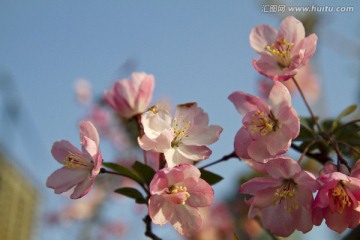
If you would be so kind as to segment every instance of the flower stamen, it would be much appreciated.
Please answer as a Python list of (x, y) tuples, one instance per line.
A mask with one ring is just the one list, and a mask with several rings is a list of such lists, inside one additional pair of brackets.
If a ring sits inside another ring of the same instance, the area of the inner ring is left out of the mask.
[(267, 115), (263, 112), (257, 111), (252, 116), (252, 118), (250, 122), (250, 125), (252, 125), (251, 129), (254, 133), (261, 132), (259, 133), (263, 136), (273, 131), (275, 132), (278, 128), (278, 121), (273, 115), (271, 111), (269, 115)]
[(84, 163), (83, 159), (79, 156), (71, 152), (68, 152), (68, 156), (65, 158), (64, 165), (67, 168), (73, 169), (81, 167), (87, 167), (88, 165)]
[(347, 193), (344, 187), (345, 182), (342, 179), (332, 191), (332, 197), (336, 206), (336, 209), (338, 213), (342, 214), (345, 208), (346, 207), (350, 207), (352, 203), (351, 202)]
[(182, 203), (180, 204), (185, 205), (186, 200), (190, 197), (190, 195), (187, 191), (187, 187), (185, 186), (180, 186), (174, 185), (169, 188), (169, 193), (171, 194), (175, 194), (181, 192), (185, 193), (184, 194), (184, 198), (186, 198), (180, 202)]
[(287, 42), (286, 38), (282, 38), (284, 39), (277, 39), (276, 43), (275, 43), (270, 46), (269, 45), (264, 48), (273, 55), (277, 57), (278, 63), (281, 68), (285, 68), (290, 66), (291, 62), (291, 54), (294, 44), (295, 43), (291, 43)]
[(274, 204), (274, 207), (277, 203), (280, 204), (283, 202), (285, 203), (284, 205), (284, 209), (285, 209), (291, 214), (295, 209), (296, 211), (299, 207), (295, 200), (293, 198), (296, 194), (296, 183), (291, 179), (289, 180), (285, 180), (283, 185), (281, 187), (277, 188), (274, 194), (273, 206)]

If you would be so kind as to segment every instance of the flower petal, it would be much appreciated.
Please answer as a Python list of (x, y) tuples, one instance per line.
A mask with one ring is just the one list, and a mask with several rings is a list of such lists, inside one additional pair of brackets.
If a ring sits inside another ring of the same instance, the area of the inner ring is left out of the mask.
[(51, 152), (53, 156), (59, 163), (64, 164), (64, 161), (69, 154), (70, 153), (72, 153), (79, 156), (82, 156), (82, 152), (69, 142), (65, 140), (61, 140), (63, 141), (58, 141), (54, 143), (52, 147)]
[(81, 140), (85, 137), (89, 138), (90, 139), (94, 142), (96, 146), (99, 146), (99, 135), (97, 130), (93, 124), (89, 121), (80, 121), (79, 125), (80, 131), (80, 140)]
[(77, 199), (82, 197), (88, 193), (92, 187), (94, 183), (94, 178), (87, 177), (84, 181), (79, 184), (75, 187), (74, 191), (70, 197), (72, 199)]
[(174, 205), (171, 203), (166, 201), (162, 196), (156, 195), (152, 195), (149, 200), (149, 215), (151, 218), (154, 224), (158, 224), (162, 225), (167, 223), (170, 219), (173, 214), (174, 210)]
[(170, 221), (173, 226), (178, 232), (180, 234), (184, 236), (190, 236), (197, 232), (200, 229), (202, 221), (201, 217), (197, 209), (193, 207), (186, 205), (177, 205), (173, 214), (170, 220)]
[(268, 174), (275, 178), (288, 179), (293, 178), (294, 175), (300, 172), (301, 172), (301, 168), (299, 164), (294, 160), (288, 157), (278, 157), (271, 160), (266, 163), (266, 170)]
[(277, 34), (277, 30), (268, 25), (261, 25), (256, 27), (251, 31), (250, 36), (249, 38), (251, 47), (258, 53), (264, 52), (266, 47), (267, 46), (271, 46), (276, 40)]
[(281, 22), (278, 33), (278, 39), (283, 39), (284, 37), (287, 41), (287, 42), (297, 44), (301, 39), (305, 38), (305, 30), (303, 24), (293, 16), (288, 16), (290, 17), (287, 17)]
[(235, 105), (235, 107), (240, 114), (244, 116), (247, 112), (256, 111), (258, 110), (263, 112), (268, 113), (269, 111), (268, 105), (260, 98), (240, 91), (236, 91), (229, 95), (228, 99)]
[(46, 187), (54, 189), (55, 194), (59, 194), (67, 191), (71, 188), (83, 181), (84, 179), (88, 177), (89, 173), (88, 170), (80, 169), (71, 169), (64, 167), (57, 170), (51, 174), (48, 178), (46, 182)]
[(214, 192), (212, 188), (207, 182), (202, 179), (199, 179), (198, 183), (195, 185), (191, 186), (187, 186), (188, 194), (189, 192), (190, 196), (185, 203), (193, 207), (207, 207), (211, 205), (213, 201), (214, 197)]

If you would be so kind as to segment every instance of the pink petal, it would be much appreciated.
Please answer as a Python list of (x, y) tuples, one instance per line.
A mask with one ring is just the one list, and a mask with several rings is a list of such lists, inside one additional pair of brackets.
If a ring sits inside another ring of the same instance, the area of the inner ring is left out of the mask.
[(259, 110), (263, 112), (268, 113), (269, 111), (268, 105), (260, 98), (243, 92), (237, 91), (229, 95), (228, 99), (235, 105), (235, 107), (240, 114), (244, 116), (246, 113)]
[(265, 141), (263, 140), (265, 139), (258, 139), (258, 140), (251, 142), (247, 149), (249, 157), (254, 160), (262, 163), (266, 163), (271, 156), (270, 155), (267, 149), (267, 146)]
[(171, 116), (166, 110), (160, 109), (159, 110), (157, 106), (153, 106), (157, 109), (155, 114), (153, 111), (148, 111), (142, 114), (141, 117), (141, 122), (143, 126), (145, 135), (149, 137), (150, 139), (154, 139), (158, 137), (163, 131), (172, 129), (171, 128), (171, 124), (172, 118)]
[(280, 25), (278, 34), (278, 38), (281, 39), (286, 38), (287, 42), (297, 44), (301, 39), (305, 38), (305, 30), (303, 24), (293, 16), (288, 16), (290, 17), (287, 17), (282, 21)]
[(94, 142), (96, 146), (99, 146), (99, 135), (97, 130), (93, 124), (89, 121), (82, 121), (79, 123), (80, 133), (80, 137), (81, 141), (84, 137), (86, 137), (90, 139)]
[(250, 144), (252, 140), (247, 130), (248, 129), (246, 129), (242, 127), (237, 133), (235, 137), (234, 146), (235, 152), (238, 157), (245, 159), (250, 159), (250, 157), (248, 154), (248, 147)]
[[(259, 178), (254, 178), (248, 181), (241, 185), (239, 192), (242, 193), (251, 195), (255, 195), (260, 191), (267, 190), (265, 189), (273, 189), (278, 187), (281, 186), (282, 182), (281, 180), (273, 178), (257, 177)], [(272, 195), (274, 198), (274, 191), (272, 190)]]
[(286, 69), (282, 69), (278, 64), (278, 62), (276, 58), (270, 55), (266, 54), (261, 54), (261, 56), (259, 59), (255, 60), (252, 62), (255, 69), (257, 71), (267, 77), (275, 81), (285, 81), (290, 79), (295, 76), (297, 72), (293, 70), (286, 71)]
[(168, 202), (161, 196), (157, 195), (154, 195), (150, 197), (149, 202), (149, 215), (151, 218), (154, 224), (158, 224), (162, 225), (167, 223), (170, 219), (173, 214), (174, 210), (174, 206), (172, 203)]
[(89, 138), (85, 136), (84, 136), (81, 141), (82, 149), (83, 153), (87, 155), (86, 153), (88, 153), (89, 157), (94, 158), (96, 158), (98, 155), (99, 151), (99, 147), (94, 141)]
[[(296, 224), (292, 215), (288, 213), (288, 212), (284, 207), (282, 204), (278, 204), (275, 206), (271, 206), (264, 209), (263, 208), (262, 215), (262, 222), (264, 227), (274, 234), (278, 236), (284, 237), (288, 237), (290, 234), (294, 232)], [(276, 216), (276, 219), (274, 219), (274, 216)]]
[(270, 92), (269, 99), (269, 105), (271, 110), (275, 116), (277, 116), (280, 110), (285, 107), (291, 107), (291, 96), (287, 88), (281, 82), (275, 81), (273, 86)]
[(182, 144), (177, 148), (177, 150), (178, 152), (187, 159), (189, 159), (195, 161), (207, 159), (211, 154), (212, 152), (208, 147), (204, 146), (189, 146)]
[(192, 164), (193, 162), (193, 160), (187, 158), (183, 155), (179, 153), (178, 148), (172, 148), (165, 150), (164, 154), (168, 167), (171, 168), (177, 165), (182, 164)]
[(187, 145), (198, 145), (196, 146), (204, 145), (208, 145), (213, 143), (217, 141), (218, 140), (223, 129), (219, 126), (213, 125), (209, 126), (203, 127), (193, 127), (188, 133), (189, 136), (182, 139), (182, 142)]
[(214, 197), (214, 192), (212, 188), (207, 182), (200, 178), (196, 186), (187, 186), (188, 194), (189, 192), (190, 196), (185, 203), (193, 207), (207, 207), (211, 205), (213, 201)]
[(300, 120), (294, 108), (290, 107), (285, 107), (281, 109), (280, 110), (277, 117), (278, 117), (279, 122), (281, 122), (284, 128), (285, 125), (288, 132), (289, 130), (289, 135), (291, 139), (295, 139), (298, 135), (300, 131)]
[(265, 25), (260, 25), (253, 29), (252, 30), (249, 38), (251, 47), (258, 53), (264, 52), (266, 47), (267, 46), (271, 46), (276, 40), (277, 35), (277, 31), (273, 28), (271, 26)]
[(202, 221), (201, 217), (197, 209), (193, 207), (186, 205), (177, 205), (173, 214), (170, 220), (170, 221), (173, 226), (178, 232), (180, 234), (184, 236), (190, 236), (197, 232), (200, 229)]
[(46, 186), (53, 189), (56, 194), (59, 194), (67, 191), (71, 188), (83, 181), (84, 179), (88, 177), (89, 173), (89, 171), (88, 170), (80, 169), (71, 169), (64, 167), (57, 170), (51, 174), (48, 178), (46, 182)]
[(298, 185), (306, 187), (308, 189), (312, 192), (314, 192), (320, 188), (320, 184), (317, 182), (315, 176), (311, 173), (306, 171), (302, 171), (293, 178)]
[(277, 157), (266, 163), (266, 170), (268, 174), (275, 178), (288, 179), (293, 178), (294, 175), (298, 173), (302, 170), (299, 164), (294, 160), (288, 157)]
[(69, 154), (69, 152), (75, 154), (79, 156), (81, 156), (83, 153), (79, 150), (73, 145), (69, 142), (65, 140), (60, 141), (56, 142), (55, 142), (52, 147), (51, 152), (53, 156), (59, 163), (64, 164), (64, 161)]
[(291, 64), (292, 65), (296, 68), (302, 67), (302, 66), (306, 65), (313, 55), (315, 53), (317, 44), (317, 36), (314, 34), (312, 34), (307, 37), (303, 39), (293, 48)]
[(289, 149), (291, 142), (291, 133), (286, 126), (283, 126), (275, 132), (268, 136), (267, 139), (266, 143), (267, 149), (270, 155), (273, 156), (279, 155), (284, 153)]
[(144, 112), (150, 103), (152, 96), (155, 83), (154, 77), (152, 75), (148, 75), (144, 73), (134, 73), (132, 77), (134, 82), (135, 81), (136, 81), (140, 82), (136, 84), (139, 84), (137, 95), (135, 100), (136, 112), (139, 113)]
[(345, 214), (341, 214), (337, 212), (325, 211), (324, 214), (324, 218), (326, 219), (326, 223), (329, 228), (339, 233), (342, 233), (348, 226), (348, 222), (347, 220), (349, 216), (348, 216)]
[(76, 186), (73, 193), (70, 197), (72, 199), (77, 199), (82, 197), (88, 193), (92, 187), (94, 183), (94, 178), (90, 178), (88, 176), (85, 180)]
[(198, 180), (195, 181), (197, 182), (200, 177), (201, 174), (198, 168), (192, 165), (188, 164), (182, 164), (180, 165), (179, 165), (175, 168), (177, 169), (183, 173), (184, 179), (185, 180), (189, 178), (193, 178)]

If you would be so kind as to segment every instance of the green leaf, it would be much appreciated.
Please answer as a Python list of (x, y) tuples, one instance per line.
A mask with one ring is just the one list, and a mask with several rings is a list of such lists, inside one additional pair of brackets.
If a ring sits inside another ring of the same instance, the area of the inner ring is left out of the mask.
[(219, 182), (223, 179), (223, 177), (212, 172), (202, 169), (200, 169), (201, 174), (201, 178), (205, 180), (208, 184), (213, 185)]
[(346, 116), (351, 114), (352, 113), (357, 109), (357, 105), (355, 104), (348, 106), (347, 108), (343, 110), (333, 122), (332, 127), (333, 130), (336, 129), (339, 124), (340, 120)]
[(143, 183), (143, 180), (132, 171), (129, 169), (121, 165), (115, 163), (107, 162), (103, 162), (102, 165), (110, 169), (111, 169), (119, 174), (119, 175), (130, 178), (131, 179), (138, 183)]
[(136, 161), (132, 166), (132, 167), (138, 174), (143, 180), (144, 181), (149, 185), (155, 174), (156, 173), (154, 169), (147, 165), (143, 163)]
[(135, 202), (139, 204), (146, 204), (147, 202), (146, 200), (141, 193), (141, 192), (134, 188), (126, 187), (122, 187), (124, 188), (119, 188), (114, 191), (115, 192), (121, 194), (130, 198), (135, 199)]

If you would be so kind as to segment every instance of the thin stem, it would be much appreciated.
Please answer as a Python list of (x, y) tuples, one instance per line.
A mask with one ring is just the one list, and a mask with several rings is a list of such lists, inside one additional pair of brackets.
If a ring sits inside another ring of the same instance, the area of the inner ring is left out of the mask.
[(345, 142), (341, 141), (337, 141), (339, 145), (340, 144), (341, 144), (349, 148), (353, 151), (360, 155), (360, 151), (353, 146)]
[(340, 165), (341, 163), (345, 165), (349, 170), (351, 169), (349, 165), (348, 164), (348, 163), (343, 156), (339, 149), (337, 142), (332, 139), (330, 139), (330, 143), (331, 143), (337, 155), (337, 161), (338, 159), (337, 166), (339, 172), (340, 170)]
[(313, 140), (315, 141), (310, 142), (304, 150), (301, 155), (298, 161), (299, 165), (300, 164), (302, 160), (307, 153), (311, 146), (317, 142), (319, 141), (317, 140)]
[(319, 132), (322, 132), (322, 129), (317, 120), (310, 106), (307, 101), (305, 96), (299, 85), (294, 77), (292, 79), (298, 90), (308, 110), (310, 114), (312, 119), (317, 127)]
[[(329, 156), (324, 156), (320, 154), (316, 153), (318, 154), (306, 152), (306, 154), (305, 155), (309, 157), (317, 160), (322, 163), (326, 163), (327, 161), (331, 161), (331, 158), (327, 157)], [(295, 150), (300, 153), (303, 153), (303, 150), (298, 146), (292, 143), (291, 146), (291, 148)]]
[(154, 240), (161, 240), (161, 238), (160, 238), (152, 232), (152, 224), (151, 226), (152, 222), (151, 219), (149, 215), (146, 215), (143, 220), (143, 222), (146, 224), (146, 228), (145, 235), (146, 236)]
[(220, 159), (216, 161), (203, 166), (204, 167), (200, 167), (200, 169), (204, 169), (211, 166), (227, 160), (233, 158), (237, 158), (237, 154), (236, 156), (235, 152), (233, 152), (229, 154), (224, 156)]
[(143, 154), (144, 162), (145, 165), (149, 165), (147, 163), (147, 157), (146, 152), (147, 151), (143, 150)]

